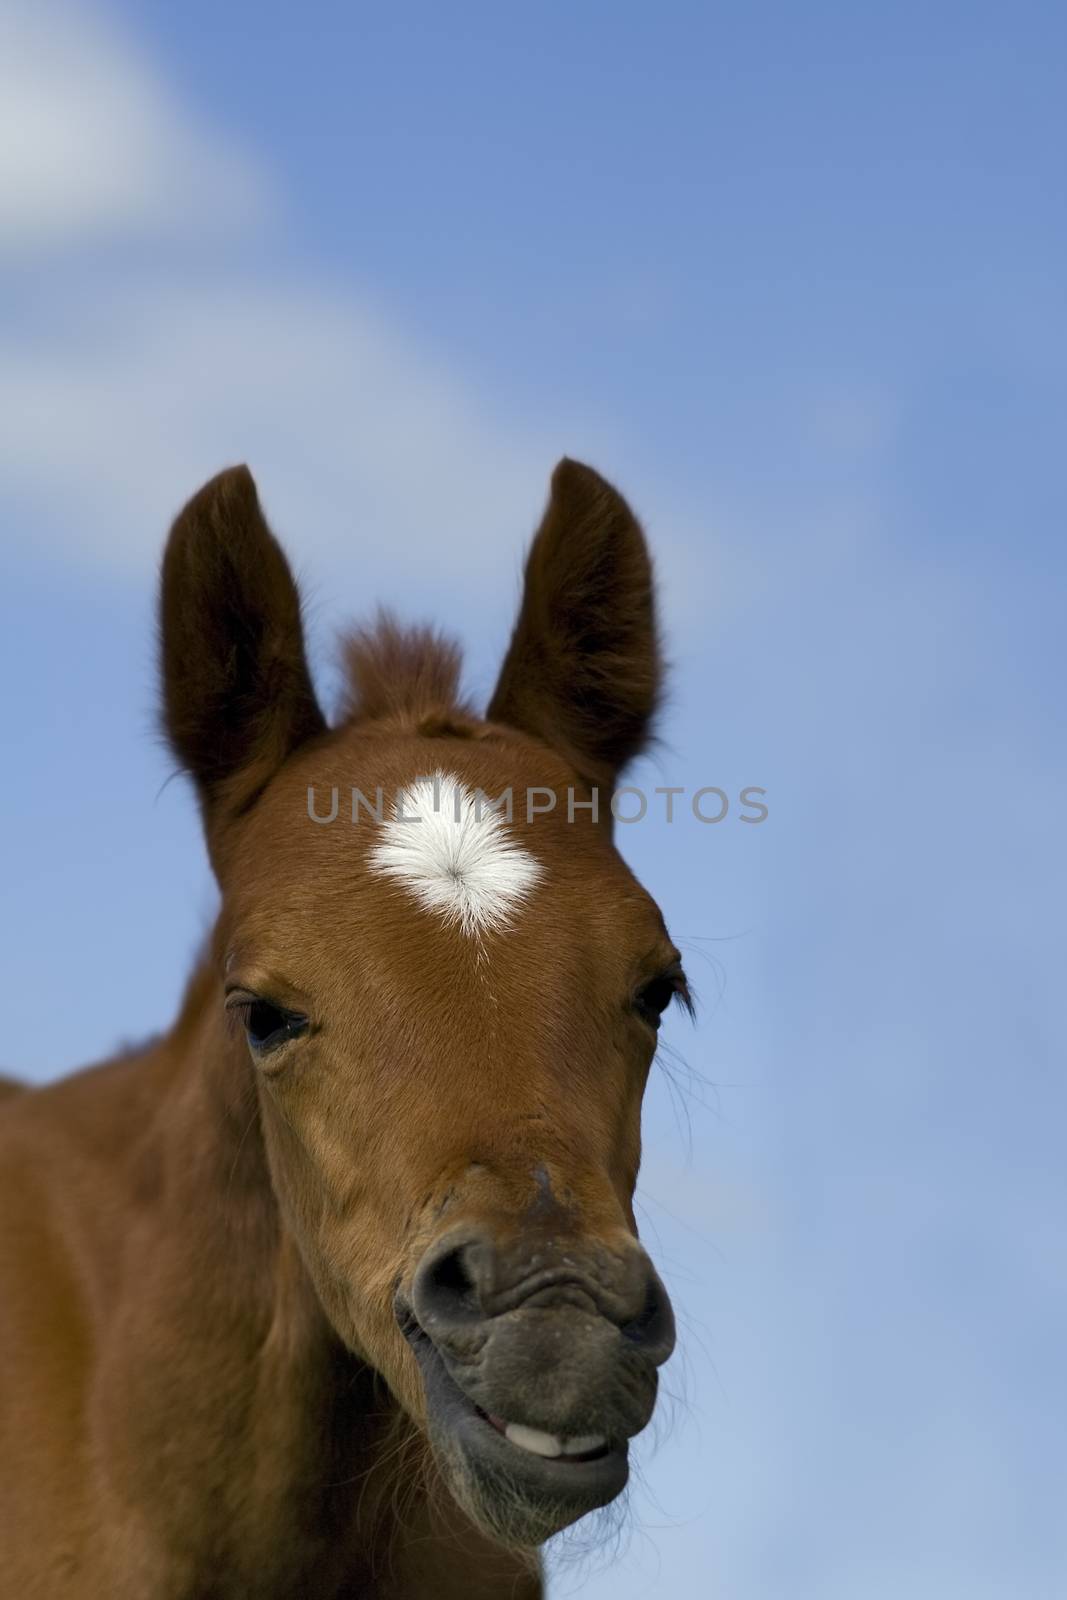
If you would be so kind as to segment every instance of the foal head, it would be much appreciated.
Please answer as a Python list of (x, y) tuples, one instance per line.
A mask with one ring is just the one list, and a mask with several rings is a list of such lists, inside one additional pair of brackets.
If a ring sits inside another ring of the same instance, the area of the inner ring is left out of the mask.
[(455, 652), (430, 633), (401, 634), (387, 624), (351, 645), (352, 703), (337, 727), (326, 726), (307, 669), (297, 593), (284, 556), (263, 520), (250, 474), (237, 468), (208, 483), (177, 518), (164, 559), (162, 617), (165, 718), (174, 750), (195, 781), (223, 902), (214, 951), (234, 1073), (251, 1057), (272, 1186), (326, 1314), (342, 1340), (377, 1370), (428, 1437), (445, 1480), (470, 1516), (502, 1542), (532, 1546), (616, 1495), (626, 1482), (628, 1440), (647, 1424), (674, 1333), (669, 1299), (637, 1237), (632, 1202), (639, 1162), (641, 1102), (663, 1009), (688, 991), (661, 913), (613, 848), (609, 800), (613, 778), (646, 741), (660, 683), (650, 564), (641, 530), (622, 498), (591, 470), (564, 460), (529, 557), (519, 620), (484, 720), (457, 700)]

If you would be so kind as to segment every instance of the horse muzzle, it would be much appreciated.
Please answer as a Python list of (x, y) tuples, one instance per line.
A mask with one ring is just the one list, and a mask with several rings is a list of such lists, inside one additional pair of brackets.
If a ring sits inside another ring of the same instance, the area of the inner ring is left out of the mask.
[(539, 1239), (534, 1249), (520, 1237), (503, 1248), (484, 1230), (453, 1229), (429, 1247), (413, 1275), (409, 1295), (397, 1296), (396, 1316), (417, 1357), (424, 1385), (431, 1440), (465, 1508), (498, 1538), (510, 1544), (535, 1544), (619, 1494), (628, 1479), (628, 1441), (649, 1422), (656, 1398), (657, 1370), (674, 1348), (674, 1322), (669, 1299), (645, 1252), (629, 1236), (615, 1247), (579, 1240)]

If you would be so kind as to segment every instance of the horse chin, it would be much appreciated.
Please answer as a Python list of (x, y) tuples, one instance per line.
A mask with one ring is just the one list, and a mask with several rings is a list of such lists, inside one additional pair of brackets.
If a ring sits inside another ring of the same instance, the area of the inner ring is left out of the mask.
[(429, 1436), (438, 1467), (454, 1498), (475, 1525), (497, 1542), (510, 1548), (534, 1548), (591, 1512), (610, 1503), (624, 1489), (630, 1472), (627, 1442), (607, 1444), (585, 1456), (545, 1457), (514, 1444), (496, 1423), (469, 1398), (450, 1375), (438, 1351), (425, 1335), (409, 1334), (423, 1378)]

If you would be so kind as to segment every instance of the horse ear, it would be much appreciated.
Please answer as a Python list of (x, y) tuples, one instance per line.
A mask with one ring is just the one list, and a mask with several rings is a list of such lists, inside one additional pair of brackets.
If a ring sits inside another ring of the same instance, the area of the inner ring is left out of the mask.
[(325, 728), (306, 662), (298, 592), (286, 558), (262, 515), (253, 478), (244, 466), (225, 471), (203, 486), (173, 522), (163, 561), (160, 614), (164, 724), (171, 746), (195, 782), (208, 826), (248, 810), (289, 753)]
[(662, 667), (657, 636), (652, 568), (642, 529), (622, 496), (592, 469), (565, 457), (554, 470), (547, 508), (528, 555), (521, 608), (488, 713), (489, 719), (523, 730), (557, 748), (591, 785), (610, 784), (623, 767), (647, 744), (662, 685)]

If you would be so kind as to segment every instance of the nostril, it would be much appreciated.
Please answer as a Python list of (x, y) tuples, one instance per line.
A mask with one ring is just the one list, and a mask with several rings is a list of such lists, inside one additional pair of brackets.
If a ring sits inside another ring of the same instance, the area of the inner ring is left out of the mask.
[(461, 1244), (445, 1250), (423, 1263), (417, 1273), (413, 1288), (414, 1312), (424, 1327), (434, 1324), (448, 1324), (479, 1319), (483, 1315), (474, 1259), (470, 1246)]
[(621, 1327), (622, 1336), (644, 1349), (651, 1358), (658, 1362), (664, 1361), (673, 1349), (675, 1334), (673, 1311), (664, 1286), (654, 1272), (650, 1272), (646, 1282), (645, 1297), (641, 1312)]
[(462, 1247), (449, 1252), (432, 1265), (427, 1276), (427, 1286), (433, 1294), (441, 1296), (454, 1303), (461, 1303), (473, 1308), (476, 1297), (475, 1285), (466, 1265)]

